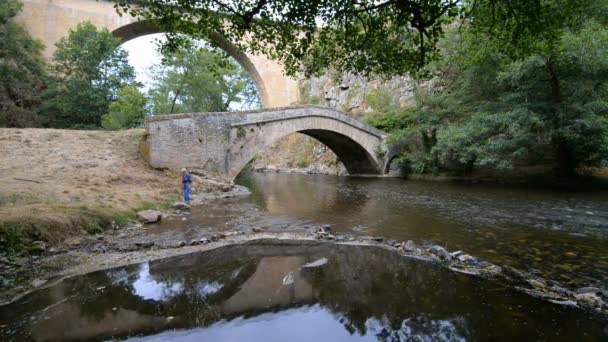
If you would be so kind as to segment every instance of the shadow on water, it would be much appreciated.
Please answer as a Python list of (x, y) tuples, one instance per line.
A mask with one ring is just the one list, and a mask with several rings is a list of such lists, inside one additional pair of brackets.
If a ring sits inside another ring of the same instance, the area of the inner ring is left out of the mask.
[[(17, 340), (52, 341), (57, 340), (100, 340), (114, 338), (159, 341), (237, 340), (290, 341), (373, 341), (438, 340), (449, 341), (472, 340), (573, 340), (598, 341), (608, 339), (608, 321), (579, 309), (542, 302), (493, 282), (455, 273), (425, 261), (405, 258), (396, 253), (379, 248), (307, 243), (266, 244), (258, 242), (242, 245), (223, 247), (215, 250), (98, 272), (66, 280), (54, 286), (34, 293), (0, 309), (2, 341)], [(322, 258), (328, 259), (326, 264), (311, 269), (301, 266)]]
[(608, 244), (608, 191), (582, 192), (489, 185), (410, 181), (392, 178), (365, 178), (313, 175), (262, 173), (241, 174), (237, 182), (250, 188), (253, 194), (251, 201), (270, 214), (279, 217), (290, 217), (316, 224), (331, 224), (336, 233), (345, 233), (380, 236), (391, 239), (439, 244), (451, 250), (460, 249), (498, 264), (505, 264), (534, 272), (540, 272), (547, 278), (554, 279), (572, 287), (589, 285), (606, 286), (608, 282), (608, 255), (605, 251)]

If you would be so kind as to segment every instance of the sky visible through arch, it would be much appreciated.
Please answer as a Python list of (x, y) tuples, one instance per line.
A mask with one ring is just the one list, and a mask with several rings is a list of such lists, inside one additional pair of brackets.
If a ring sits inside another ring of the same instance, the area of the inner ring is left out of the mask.
[[(157, 48), (157, 42), (166, 40), (163, 33), (157, 33), (143, 36), (133, 39), (122, 44), (121, 47), (128, 52), (128, 62), (134, 67), (136, 74), (136, 80), (143, 85), (142, 89), (144, 93), (147, 93), (153, 81), (149, 74), (150, 68), (161, 63), (162, 57)], [(242, 110), (248, 108), (243, 108), (245, 104), (232, 102), (230, 105), (230, 110)]]

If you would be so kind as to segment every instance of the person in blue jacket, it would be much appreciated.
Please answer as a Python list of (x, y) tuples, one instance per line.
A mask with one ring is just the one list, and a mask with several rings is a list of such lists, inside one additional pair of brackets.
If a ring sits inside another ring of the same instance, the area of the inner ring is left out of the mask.
[(184, 201), (189, 203), (190, 201), (190, 192), (192, 184), (192, 175), (188, 172), (186, 168), (182, 168), (181, 173), (182, 171), (182, 183), (184, 195)]

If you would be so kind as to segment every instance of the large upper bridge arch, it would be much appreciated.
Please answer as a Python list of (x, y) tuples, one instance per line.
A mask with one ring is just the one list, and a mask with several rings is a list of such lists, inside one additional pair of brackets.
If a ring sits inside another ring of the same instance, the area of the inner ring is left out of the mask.
[[(16, 20), (23, 24), (33, 37), (42, 41), (45, 45), (44, 56), (50, 59), (56, 49), (55, 44), (63, 37), (67, 36), (70, 29), (75, 29), (78, 24), (84, 21), (90, 21), (99, 28), (106, 28), (124, 42), (145, 35), (163, 32), (156, 26), (149, 22), (141, 21), (127, 15), (119, 16), (114, 7), (114, 2), (107, 0), (23, 0), (24, 5)], [(211, 34), (207, 39), (212, 43), (225, 51), (231, 56), (249, 73), (256, 85), (264, 108), (282, 107), (291, 105), (299, 102), (299, 91), (297, 80), (285, 75), (283, 67), (275, 61), (269, 59), (265, 56), (244, 53), (219, 34)]]
[(146, 131), (142, 145), (142, 151), (145, 158), (153, 167), (177, 170), (183, 167), (198, 169), (231, 182), (236, 177), (249, 161), (285, 136), (292, 133), (301, 133), (312, 137), (322, 142), (335, 153), (345, 166), (349, 174), (384, 174), (386, 167), (386, 134), (360, 121), (334, 110), (325, 107), (311, 106), (294, 106), (283, 108), (242, 112), (184, 114), (147, 117), (146, 122)]

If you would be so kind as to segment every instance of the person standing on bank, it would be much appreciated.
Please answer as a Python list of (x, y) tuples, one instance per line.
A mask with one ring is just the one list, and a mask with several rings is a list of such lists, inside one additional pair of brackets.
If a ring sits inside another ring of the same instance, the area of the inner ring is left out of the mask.
[(190, 202), (190, 193), (192, 182), (192, 175), (188, 172), (186, 168), (182, 168), (181, 173), (182, 171), (182, 182), (184, 197), (184, 201), (188, 203)]

